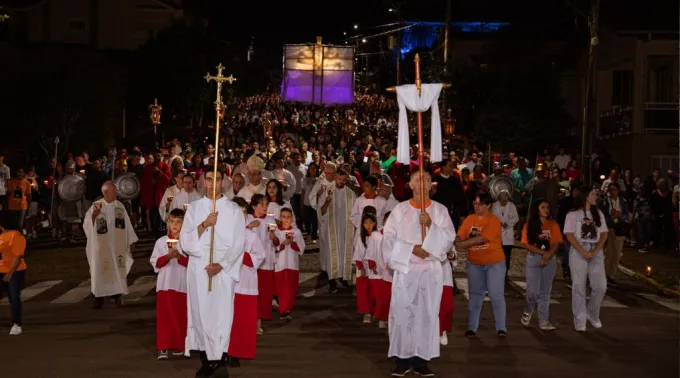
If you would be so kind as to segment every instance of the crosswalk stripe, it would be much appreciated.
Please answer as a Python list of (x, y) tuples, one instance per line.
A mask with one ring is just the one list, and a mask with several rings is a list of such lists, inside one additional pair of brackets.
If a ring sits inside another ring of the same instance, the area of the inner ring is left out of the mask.
[[(522, 289), (523, 293), (522, 294), (526, 297), (527, 283), (523, 281), (517, 281), (511, 280), (512, 284), (513, 283)], [(556, 300), (551, 298), (550, 303), (553, 304), (559, 304), (560, 302)]]
[(605, 296), (601, 305), (602, 308), (626, 308), (629, 307), (619, 302), (608, 296)]
[[(465, 299), (469, 301), (470, 298), (469, 291), (468, 279), (464, 277), (457, 277), (455, 278), (456, 286), (461, 292), (463, 292)], [(489, 303), (490, 299), (488, 296), (485, 296), (484, 301)]]
[(78, 286), (70, 290), (64, 294), (55, 299), (50, 303), (54, 304), (71, 304), (79, 302), (85, 299), (91, 292), (91, 280), (87, 279), (79, 284)]
[(126, 297), (125, 301), (139, 301), (143, 297), (149, 293), (152, 289), (156, 287), (156, 282), (157, 278), (154, 274), (153, 276), (142, 276), (136, 279), (133, 284), (129, 288), (129, 293)]
[[(22, 303), (42, 293), (56, 285), (62, 282), (61, 280), (54, 280), (52, 281), (42, 281), (22, 290), (21, 293), (21, 297)], [(8, 305), (9, 303), (8, 298), (4, 298), (0, 303), (0, 305)]]
[(677, 299), (665, 298), (654, 294), (640, 293), (636, 293), (636, 295), (643, 297), (665, 307), (677, 312), (680, 312), (680, 303)]

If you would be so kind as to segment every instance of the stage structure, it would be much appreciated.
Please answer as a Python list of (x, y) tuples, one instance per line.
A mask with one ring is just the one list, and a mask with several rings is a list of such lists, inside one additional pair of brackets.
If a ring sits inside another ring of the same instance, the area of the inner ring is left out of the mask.
[(322, 45), (321, 37), (317, 37), (317, 44), (285, 45), (283, 60), (283, 80), (281, 90), (281, 94), (283, 101), (322, 105), (326, 106), (351, 104), (354, 100), (354, 48), (349, 46)]

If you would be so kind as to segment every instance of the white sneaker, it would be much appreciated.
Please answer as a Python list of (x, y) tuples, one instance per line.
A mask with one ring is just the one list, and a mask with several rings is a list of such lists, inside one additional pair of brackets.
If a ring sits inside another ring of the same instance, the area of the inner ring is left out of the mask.
[(10, 336), (13, 336), (22, 334), (22, 327), (16, 324), (14, 324), (11, 329), (9, 333)]
[(440, 337), (440, 345), (444, 346), (448, 345), (448, 338), (446, 333), (444, 332)]
[(532, 317), (532, 313), (528, 313), (524, 312), (522, 315), (520, 320), (522, 325), (526, 327), (527, 327), (530, 325), (530, 321)]
[(275, 299), (273, 299), (272, 302), (272, 307), (276, 309), (280, 308), (279, 307), (278, 301)]
[(370, 314), (365, 314), (363, 317), (363, 324), (370, 324), (372, 322), (372, 318)]
[(602, 328), (602, 323), (600, 320), (596, 320), (592, 319), (589, 315), (586, 315), (587, 319), (594, 328), (598, 329)]
[(385, 321), (381, 320), (380, 322), (379, 320), (379, 327), (380, 329), (384, 329), (388, 328), (387, 321)]

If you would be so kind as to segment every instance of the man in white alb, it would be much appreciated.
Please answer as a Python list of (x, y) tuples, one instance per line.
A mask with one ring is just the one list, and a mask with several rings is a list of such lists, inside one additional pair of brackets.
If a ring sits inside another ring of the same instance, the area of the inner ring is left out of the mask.
[(202, 197), (195, 187), (195, 182), (194, 178), (190, 175), (186, 175), (183, 179), (183, 189), (176, 193), (170, 206), (170, 212), (174, 209), (181, 209), (186, 211), (185, 205), (187, 205), (201, 198)]
[(172, 202), (174, 198), (184, 187), (184, 182), (183, 182), (186, 172), (185, 170), (181, 170), (177, 172), (175, 177), (176, 185), (169, 186), (166, 190), (161, 201), (158, 209), (161, 217), (164, 223), (167, 222), (167, 218), (169, 213), (173, 208), (170, 207)]
[[(388, 357), (394, 357), (396, 362), (392, 376), (400, 377), (412, 371), (421, 376), (434, 376), (427, 366), (427, 361), (440, 356), (439, 310), (443, 287), (443, 277), (442, 262), (447, 258), (447, 254), (452, 248), (455, 238), (455, 230), (446, 207), (439, 203), (430, 200), (431, 178), (427, 172), (423, 178), (425, 182), (424, 188), (425, 212), (421, 211), (420, 175), (416, 173), (411, 176), (410, 186), (414, 195), (413, 199), (401, 203), (394, 208), (385, 224), (383, 244), (383, 255), (388, 264), (394, 271), (389, 319), (389, 348)], [(426, 238), (422, 238), (421, 224), (426, 226)]]
[(84, 217), (83, 229), (87, 238), (86, 253), (91, 275), (91, 289), (95, 299), (93, 309), (99, 309), (103, 306), (105, 297), (113, 297), (118, 307), (123, 307), (122, 294), (128, 294), (127, 276), (133, 264), (132, 252), (138, 239), (124, 206), (116, 199), (117, 193), (115, 184), (111, 181), (106, 181), (102, 187), (103, 198), (94, 202)]
[(240, 173), (234, 173), (232, 179), (232, 185), (225, 192), (226, 197), (231, 200), (232, 200), (240, 190), (244, 188), (245, 184), (245, 176)]
[[(213, 184), (221, 188), (223, 173), (219, 172), (213, 181), (213, 171), (205, 172), (206, 196), (192, 203), (185, 216), (180, 238), (181, 248), (190, 258), (187, 270), (187, 292), (189, 305), (187, 339), (188, 349), (200, 351), (201, 368), (196, 372), (196, 377), (228, 377), (225, 361), (232, 326), (235, 283), (239, 280), (244, 251), (245, 233), (245, 222), (241, 209), (217, 190), (216, 211), (212, 211)], [(210, 263), (211, 227), (214, 227), (213, 264)], [(209, 277), (212, 282), (212, 287), (209, 291)]]

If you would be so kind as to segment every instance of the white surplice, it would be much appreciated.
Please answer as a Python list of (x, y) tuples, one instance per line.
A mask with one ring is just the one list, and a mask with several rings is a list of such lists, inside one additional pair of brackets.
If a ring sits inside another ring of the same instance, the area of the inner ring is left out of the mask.
[[(389, 258), (388, 266), (394, 270), (389, 320), (389, 337), (390, 343), (388, 357), (397, 357), (403, 359), (417, 357), (427, 360), (438, 357), (440, 353), (440, 339), (438, 314), (442, 295), (443, 281), (442, 263), (447, 257), (447, 253), (452, 247), (455, 237), (455, 230), (446, 207), (434, 201), (425, 209), (433, 222), (427, 230), (425, 241), (422, 240), (419, 218), (421, 210), (413, 206), (410, 200), (396, 206), (386, 222), (383, 239), (383, 251)], [(414, 246), (421, 245), (430, 254), (425, 260), (412, 254)]]
[(364, 193), (353, 202), (351, 214), (351, 221), (355, 229), (354, 234), (354, 239), (356, 240), (360, 238), (360, 231), (362, 227), (362, 219), (363, 211), (366, 206), (373, 206), (376, 210), (377, 228), (382, 228), (383, 219), (386, 212), (387, 202), (383, 197), (377, 196), (373, 198), (367, 198)]
[[(134, 244), (138, 239), (127, 213), (122, 203), (116, 200), (110, 203), (101, 200), (95, 202), (85, 214), (83, 228), (87, 238), (86, 255), (90, 269), (91, 283), (91, 290), (95, 297), (103, 297), (121, 294), (128, 294), (127, 275), (131, 269), (134, 261), (130, 252), (130, 245)], [(98, 204), (102, 205), (101, 212), (93, 222), (92, 218), (94, 206)]]
[(212, 278), (212, 291), (208, 291), (208, 276), (205, 269), (209, 263), (211, 232), (210, 228), (206, 229), (199, 238), (198, 227), (212, 211), (212, 200), (204, 196), (190, 205), (185, 216), (180, 237), (181, 248), (189, 257), (189, 264), (187, 272), (187, 289), (189, 306), (187, 335), (189, 349), (194, 350), (205, 351), (210, 361), (220, 360), (228, 348), (233, 316), (235, 283), (240, 279), (240, 270), (244, 253), (245, 233), (245, 220), (241, 209), (233, 202), (223, 197), (216, 201), (216, 210), (218, 214), (214, 237), (214, 257), (213, 262), (221, 265), (224, 269)]
[(194, 190), (189, 193), (183, 189), (175, 194), (170, 206), (170, 211), (177, 209), (184, 209), (184, 205), (187, 205), (195, 201), (200, 199), (202, 196), (198, 191)]
[[(388, 271), (391, 271), (385, 265), (381, 252), (382, 236), (379, 231), (376, 230), (366, 237), (366, 245), (363, 244), (360, 237), (355, 240), (355, 245), (353, 255), (353, 262), (361, 261), (364, 267), (364, 272), (370, 280), (379, 279), (383, 279), (384, 274), (389, 276)], [(375, 273), (370, 269), (373, 264), (375, 264), (377, 273)], [(356, 278), (360, 277), (358, 272)]]
[[(283, 205), (279, 205), (278, 203), (274, 202), (269, 202), (268, 205), (267, 210), (267, 214), (272, 216), (272, 217), (278, 221), (280, 220), (280, 214), (281, 208), (287, 208), (291, 210), (292, 212), (292, 206), (289, 202), (284, 200), (284, 201)], [(296, 224), (294, 213), (293, 215), (293, 224)]]
[(288, 170), (284, 169), (275, 169), (271, 172), (275, 179), (279, 181), (283, 181), (283, 183), (289, 187), (283, 190), (283, 195), (284, 199), (289, 201), (296, 192), (297, 185), (296, 184), (296, 179), (292, 172)]
[(256, 185), (248, 184), (237, 193), (237, 197), (242, 198), (249, 202), (254, 194), (259, 194), (266, 195), (267, 184), (268, 180), (263, 178), (260, 184)]
[(246, 225), (247, 225), (254, 221), (258, 221), (260, 224), (252, 230), (259, 238), (263, 246), (265, 256), (263, 261), (259, 267), (259, 269), (266, 270), (274, 270), (275, 258), (276, 260), (275, 249), (272, 243), (269, 239), (269, 225), (276, 225), (275, 219), (269, 216), (265, 216), (261, 218), (256, 217), (250, 213), (246, 220)]
[[(156, 287), (157, 291), (166, 291), (171, 290), (182, 293), (186, 293), (186, 276), (187, 268), (179, 263), (178, 259), (171, 259), (166, 265), (161, 268), (157, 268), (156, 265), (159, 258), (168, 254), (168, 247), (167, 243), (170, 238), (166, 235), (158, 239), (155, 244), (152, 254), (150, 258), (150, 262), (154, 270), (154, 272), (158, 274)], [(181, 247), (179, 243), (177, 243), (176, 248), (181, 252)]]
[(258, 295), (258, 269), (265, 259), (266, 250), (262, 242), (256, 233), (246, 228), (245, 233), (244, 253), (249, 254), (252, 262), (252, 268), (243, 264), (240, 270), (240, 278), (235, 287), (235, 293), (254, 296)]
[(333, 185), (334, 187), (334, 182), (326, 180), (325, 176), (320, 176), (314, 185), (310, 193), (308, 193), (309, 202), (311, 207), (320, 212), (320, 208), (324, 203), (319, 201), (320, 194), (318, 194), (321, 189), (323, 189), (323, 192), (327, 192)]
[(391, 212), (400, 202), (396, 199), (392, 193), (390, 193), (390, 196), (385, 200), (387, 201), (386, 208), (386, 212)]
[(329, 279), (341, 278), (345, 280), (351, 280), (352, 270), (352, 258), (354, 227), (351, 220), (351, 212), (356, 196), (354, 192), (346, 186), (341, 189), (333, 186), (332, 193), (333, 197), (325, 215), (321, 213), (321, 208), (325, 202), (329, 192), (325, 189), (319, 197), (319, 206), (318, 214), (320, 242), (320, 257), (321, 267), (328, 275)]
[(507, 227), (502, 229), (502, 245), (506, 246), (509, 245), (514, 245), (515, 241), (514, 226), (520, 220), (515, 206), (512, 202), (508, 202), (505, 206), (500, 205), (500, 201), (497, 201), (492, 204), (491, 212), (499, 218), (502, 224), (507, 224)]
[(168, 202), (168, 197), (173, 197), (177, 195), (182, 189), (176, 185), (171, 185), (173, 186), (168, 187), (165, 192), (159, 206), (158, 210), (162, 220), (167, 223), (167, 217), (169, 212), (172, 208), (166, 211), (166, 206)]

